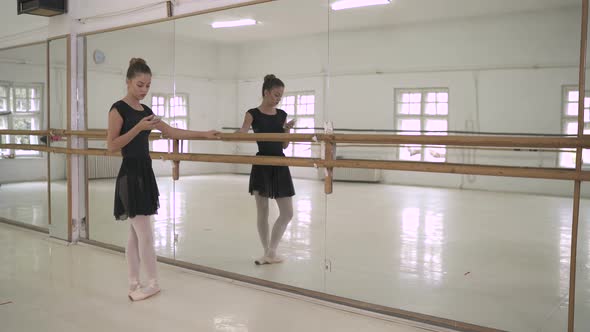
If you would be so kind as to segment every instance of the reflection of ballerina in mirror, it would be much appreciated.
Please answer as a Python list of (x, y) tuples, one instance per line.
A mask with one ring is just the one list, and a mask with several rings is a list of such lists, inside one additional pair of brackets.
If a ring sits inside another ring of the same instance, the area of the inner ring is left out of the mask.
[[(277, 247), (287, 227), (293, 216), (293, 207), (292, 198), (295, 194), (294, 187), (288, 166), (252, 165), (250, 176), (249, 189), (250, 194), (254, 195), (257, 209), (257, 226), (260, 239), (264, 252), (263, 256), (254, 262), (258, 265), (279, 263), (283, 260), (277, 253)], [(284, 83), (273, 75), (267, 75), (264, 79), (262, 90), (263, 99), (261, 105), (246, 112), (243, 125), (237, 132), (247, 133), (251, 126), (255, 133), (289, 133), (294, 126), (295, 120), (287, 121), (287, 113), (283, 110), (276, 108), (282, 97), (284, 90)], [(257, 155), (268, 156), (285, 156), (283, 150), (289, 146), (289, 142), (257, 142), (258, 150)], [(269, 225), (268, 221), (269, 207), (269, 199), (275, 199), (279, 209), (279, 215), (269, 235)]]

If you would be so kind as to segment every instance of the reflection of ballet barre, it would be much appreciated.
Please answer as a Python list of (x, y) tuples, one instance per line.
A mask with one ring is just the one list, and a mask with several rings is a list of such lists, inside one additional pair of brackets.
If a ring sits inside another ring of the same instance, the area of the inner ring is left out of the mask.
[[(334, 128), (333, 132), (346, 132), (369, 133), (393, 133), (416, 134), (453, 134), (476, 135), (501, 136), (528, 136), (535, 137), (533, 136), (556, 137), (576, 137), (575, 135), (542, 133), (525, 133), (503, 132), (483, 132), (467, 131), (449, 130), (443, 131), (421, 130), (373, 129), (365, 129), (343, 128)], [(317, 132), (324, 132), (324, 127), (301, 127), (299, 128), (291, 128), (297, 130), (313, 130)], [(236, 127), (222, 127), (222, 130), (236, 130), (241, 129)]]
[[(302, 167), (326, 167), (361, 168), (419, 172), (426, 172), (460, 174), (548, 179), (590, 181), (590, 171), (578, 171), (571, 169), (503, 166), (444, 163), (416, 162), (385, 160), (346, 159), (330, 159), (259, 156), (242, 156), (234, 155), (212, 154), (174, 153), (151, 152), (152, 159), (222, 163), (268, 165)], [(111, 153), (104, 149), (75, 149), (52, 147), (48, 147), (40, 145), (0, 144), (0, 149), (12, 149), (33, 150), (56, 153), (79, 155), (120, 156), (120, 153)]]
[[(590, 171), (553, 168), (481, 165), (446, 163), (415, 162), (391, 160), (351, 159), (335, 159), (335, 148), (346, 143), (372, 146), (395, 145), (429, 145), (442, 146), (447, 145), (458, 146), (462, 148), (487, 147), (519, 149), (528, 148), (550, 148), (554, 149), (573, 148), (590, 148), (590, 140), (587, 136), (577, 137), (519, 137), (479, 136), (426, 136), (392, 135), (342, 134), (255, 134), (229, 133), (220, 135), (221, 140), (230, 142), (239, 141), (262, 141), (319, 142), (326, 145), (321, 158), (308, 158), (230, 155), (181, 153), (179, 143), (174, 143), (175, 147), (171, 153), (151, 152), (152, 159), (173, 160), (174, 164), (173, 175), (178, 178), (180, 161), (188, 161), (245, 164), (326, 168), (325, 181), (325, 193), (332, 193), (332, 171), (334, 167), (375, 169), (405, 171), (514, 177), (589, 181)], [(120, 155), (120, 153), (111, 153), (103, 149), (76, 149), (16, 144), (0, 144), (0, 148), (32, 150), (81, 155)], [(50, 134), (64, 136), (75, 136), (81, 138), (91, 138), (106, 139), (106, 130), (75, 131), (52, 129)], [(161, 139), (161, 133), (152, 133), (152, 139)], [(31, 134), (31, 131), (16, 131), (18, 135)], [(0, 135), (9, 133), (0, 129)], [(200, 140), (217, 140), (215, 139), (196, 139)]]

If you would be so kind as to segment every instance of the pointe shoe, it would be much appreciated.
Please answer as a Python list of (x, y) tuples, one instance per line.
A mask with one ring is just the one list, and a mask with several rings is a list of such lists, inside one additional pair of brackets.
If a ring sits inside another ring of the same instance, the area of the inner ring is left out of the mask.
[(284, 259), (280, 256), (279, 255), (276, 255), (272, 256), (266, 256), (266, 261), (270, 264), (282, 263)]
[(255, 260), (255, 264), (258, 265), (270, 264), (266, 261), (266, 256), (263, 256)]
[(258, 265), (272, 264), (281, 263), (283, 262), (283, 258), (277, 255), (273, 256), (274, 257), (266, 256), (267, 255), (255, 260), (255, 264)]
[(129, 289), (128, 296), (131, 296), (132, 293), (142, 288), (143, 286), (139, 283), (132, 283), (129, 285)]
[(129, 294), (129, 298), (133, 301), (139, 301), (144, 300), (153, 296), (159, 293), (160, 289), (158, 285), (156, 284), (151, 284), (146, 287), (142, 287), (137, 289)]

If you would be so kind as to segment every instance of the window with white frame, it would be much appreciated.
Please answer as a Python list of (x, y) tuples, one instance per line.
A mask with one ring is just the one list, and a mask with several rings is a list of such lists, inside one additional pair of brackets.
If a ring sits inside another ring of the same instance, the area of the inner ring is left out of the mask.
[[(315, 121), (315, 96), (314, 91), (306, 91), (302, 92), (294, 92), (284, 95), (279, 108), (285, 111), (288, 115), (287, 121), (294, 119), (296, 120), (294, 133), (314, 133)], [(312, 155), (311, 143), (307, 142), (291, 142), (288, 148), (284, 150), (285, 155), (291, 157), (311, 157)]]
[[(406, 135), (447, 135), (448, 125), (449, 101), (449, 96), (448, 89), (444, 88), (435, 88), (431, 89), (395, 89), (395, 129), (403, 131), (399, 134)], [(446, 148), (441, 146), (407, 145), (402, 145), (399, 147), (398, 158), (401, 160), (413, 161), (446, 162)]]
[[(563, 88), (562, 128), (562, 132), (567, 135), (571, 135), (576, 136), (578, 132), (578, 117), (579, 91), (577, 86), (567, 86)], [(584, 101), (584, 134), (590, 134), (590, 91), (586, 91)], [(559, 166), (567, 168), (575, 168), (575, 152), (560, 152), (559, 157)], [(588, 165), (590, 162), (590, 150), (586, 149), (583, 149), (582, 158), (584, 165)]]
[[(41, 130), (43, 96), (42, 98), (43, 84), (24, 84), (0, 83), (0, 129), (27, 130)], [(38, 144), (39, 140), (38, 136), (21, 135), (17, 136), (1, 135), (0, 142), (7, 144)], [(41, 152), (37, 151), (19, 150), (1, 149), (0, 153), (5, 156), (24, 157), (29, 157), (40, 156)]]
[[(152, 103), (151, 107), (154, 114), (162, 118), (162, 120), (172, 127), (183, 129), (188, 129), (188, 94), (182, 94), (170, 95), (157, 93), (152, 95), (151, 101)], [(157, 140), (152, 142), (152, 150), (159, 152), (167, 152), (173, 150), (172, 144), (172, 140)], [(184, 140), (180, 142), (182, 147), (181, 152), (185, 153), (189, 151), (188, 140)]]

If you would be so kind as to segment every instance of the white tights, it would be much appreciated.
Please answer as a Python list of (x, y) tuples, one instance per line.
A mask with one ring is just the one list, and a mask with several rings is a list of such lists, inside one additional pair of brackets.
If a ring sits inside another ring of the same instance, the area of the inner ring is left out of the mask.
[(129, 218), (129, 236), (126, 251), (126, 256), (128, 264), (128, 275), (130, 285), (138, 285), (140, 280), (139, 278), (140, 270), (140, 261), (143, 265), (148, 279), (148, 284), (157, 284), (157, 271), (156, 264), (157, 260), (154, 245), (154, 239), (152, 225), (149, 216), (139, 215), (134, 218)]
[(260, 195), (255, 190), (254, 194), (257, 208), (257, 223), (259, 236), (266, 256), (273, 257), (276, 255), (276, 250), (281, 239), (287, 227), (293, 216), (292, 197), (276, 198), (276, 200), (279, 210), (279, 215), (274, 224), (269, 243), (269, 225), (268, 221), (269, 209), (269, 198)]

